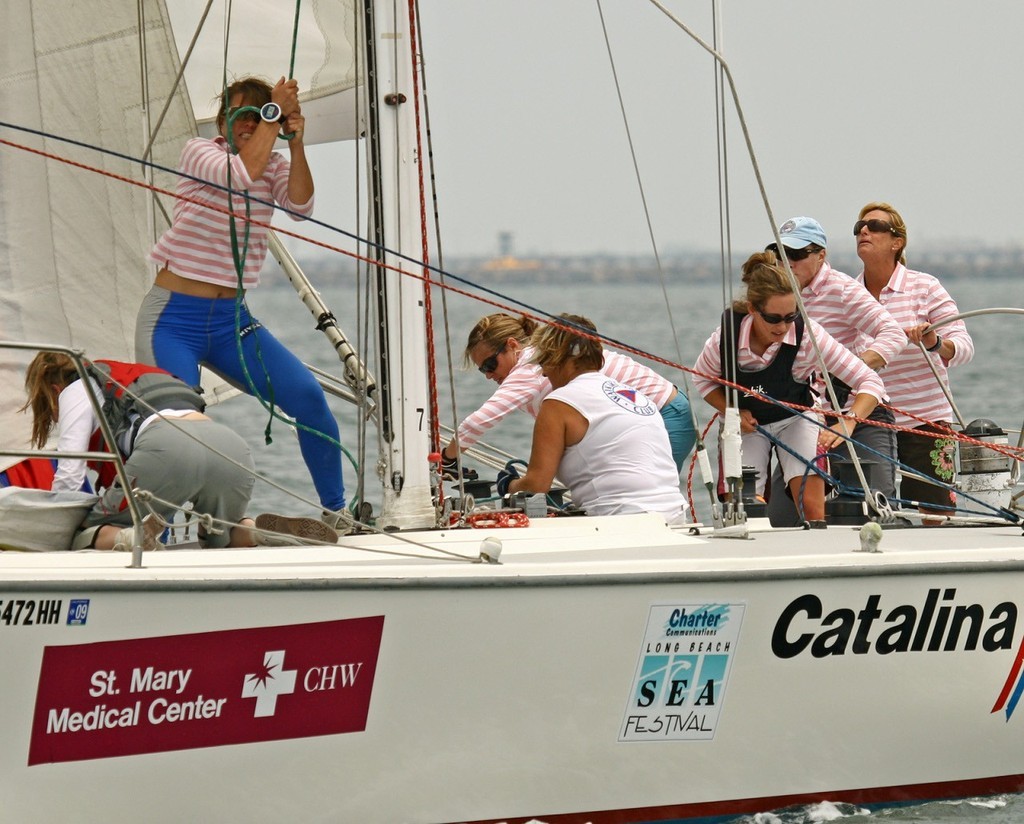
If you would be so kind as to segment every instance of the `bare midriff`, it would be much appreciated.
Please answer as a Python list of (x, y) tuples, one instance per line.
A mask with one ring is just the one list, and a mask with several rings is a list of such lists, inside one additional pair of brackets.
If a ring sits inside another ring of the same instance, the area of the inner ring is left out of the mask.
[(155, 281), (155, 285), (173, 292), (199, 297), (216, 299), (223, 298), (235, 298), (237, 289), (183, 277), (163, 267), (157, 274)]

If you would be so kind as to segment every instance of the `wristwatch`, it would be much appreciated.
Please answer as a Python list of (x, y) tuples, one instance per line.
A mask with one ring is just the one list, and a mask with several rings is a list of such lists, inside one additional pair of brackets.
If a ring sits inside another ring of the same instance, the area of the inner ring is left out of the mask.
[(260, 110), (260, 116), (263, 121), (270, 123), (282, 123), (287, 119), (283, 117), (281, 107), (276, 103), (271, 101), (264, 104)]
[(936, 333), (936, 340), (935, 344), (930, 347), (925, 348), (925, 351), (931, 353), (936, 352), (941, 346), (944, 340)]

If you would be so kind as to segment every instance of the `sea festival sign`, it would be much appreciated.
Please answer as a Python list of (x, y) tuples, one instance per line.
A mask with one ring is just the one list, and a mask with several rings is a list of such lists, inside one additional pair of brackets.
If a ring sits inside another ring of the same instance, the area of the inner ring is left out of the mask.
[(29, 749), (29, 765), (365, 731), (383, 627), (383, 615), (345, 620), (47, 647), (43, 654)]
[(725, 693), (732, 658), (735, 654), (744, 608), (743, 604), (659, 604), (651, 606), (637, 666), (618, 741), (708, 740), (714, 738)]

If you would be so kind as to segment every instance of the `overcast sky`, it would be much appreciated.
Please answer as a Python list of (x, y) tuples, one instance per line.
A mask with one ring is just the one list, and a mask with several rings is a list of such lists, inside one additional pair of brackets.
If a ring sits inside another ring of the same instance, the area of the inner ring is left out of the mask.
[[(1017, 245), (1024, 243), (1024, 47), (1024, 2), (992, 0), (975, 4), (938, 0), (835, 2), (831, 0), (722, 0), (722, 51), (729, 62), (777, 224), (799, 213), (820, 219), (834, 249), (853, 250), (852, 225), (862, 204), (888, 199), (908, 221), (911, 251), (916, 244)], [(437, 187), (446, 254), (496, 253), (498, 232), (512, 232), (517, 254), (648, 253), (651, 247), (596, 0), (429, 0), (420, 4)], [(681, 249), (714, 250), (720, 248), (713, 63), (708, 55), (647, 0), (602, 0), (604, 16), (658, 248), (664, 253)], [(734, 251), (741, 255), (770, 241), (770, 229), (734, 115), (727, 122), (731, 228)], [(351, 184), (329, 182), (339, 164), (337, 150), (313, 149), (318, 185), (318, 218), (352, 228)], [(708, 42), (713, 41), (711, 0), (666, 0), (667, 7)]]

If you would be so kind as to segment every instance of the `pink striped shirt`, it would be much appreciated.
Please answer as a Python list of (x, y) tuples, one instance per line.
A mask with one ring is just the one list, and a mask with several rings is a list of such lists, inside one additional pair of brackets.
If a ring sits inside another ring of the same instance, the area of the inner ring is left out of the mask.
[[(834, 269), (826, 260), (812, 281), (801, 290), (801, 298), (808, 314), (841, 344), (860, 356), (868, 349), (874, 350), (888, 365), (907, 345), (906, 335), (896, 321), (856, 279)], [(815, 382), (815, 390), (824, 409), (832, 409), (823, 381), (819, 376)]]
[[(938, 330), (942, 338), (952, 341), (955, 347), (954, 357), (944, 364), (938, 353), (922, 355), (919, 347), (908, 343), (899, 355), (890, 362), (882, 373), (898, 425), (918, 426), (921, 422), (904, 413), (910, 413), (928, 421), (952, 421), (952, 409), (931, 371), (928, 360), (933, 363), (944, 384), (948, 388), (948, 366), (970, 363), (974, 355), (973, 341), (963, 321), (957, 321)], [(960, 313), (956, 303), (937, 279), (931, 275), (911, 270), (899, 263), (888, 283), (880, 292), (879, 302), (904, 329), (925, 322), (931, 323)], [(863, 284), (863, 272), (857, 279)]]
[[(825, 365), (831, 373), (852, 387), (854, 395), (864, 391), (880, 400), (885, 397), (885, 387), (880, 377), (852, 352), (827, 333), (822, 326), (812, 319), (804, 334), (793, 365), (792, 375), (797, 380), (806, 382), (818, 367), (810, 336), (812, 332), (820, 349)], [(720, 326), (706, 342), (694, 368), (699, 374), (693, 376), (694, 385), (701, 397), (705, 397), (722, 384), (702, 375), (722, 376), (720, 343), (721, 331)], [(748, 314), (741, 320), (737, 355), (739, 368), (747, 372), (760, 370), (773, 363), (782, 343), (772, 343), (761, 356), (750, 349), (750, 337), (753, 318)], [(789, 327), (783, 342), (792, 345), (796, 343), (795, 323)]]
[(816, 321), (837, 341), (859, 356), (867, 349), (873, 350), (888, 364), (907, 346), (907, 338), (901, 327), (882, 305), (877, 302), (860, 281), (832, 268), (826, 260), (813, 280), (800, 291), (807, 314)]
[[(305, 217), (312, 215), (314, 198), (303, 204), (294, 204), (288, 196), (289, 161), (279, 153), (272, 152), (263, 176), (255, 181), (250, 180), (241, 157), (229, 154), (227, 141), (222, 137), (212, 139), (194, 138), (187, 142), (181, 154), (180, 170), (185, 174), (216, 185), (212, 186), (186, 177), (179, 178), (177, 194), (200, 203), (178, 199), (175, 203), (173, 224), (157, 242), (149, 256), (151, 262), (178, 275), (195, 280), (235, 288), (238, 282), (233, 260), (228, 214), (199, 205), (204, 202), (220, 209), (229, 209), (229, 194), (216, 186), (228, 186), (228, 159), (231, 165), (231, 186), (235, 191), (248, 190), (251, 196), (266, 203), (250, 202), (250, 215), (253, 220), (269, 223), (274, 210), (269, 203), (274, 202)], [(268, 229), (251, 224), (244, 269), (243, 286), (247, 289), (257, 286), (268, 246)], [(246, 214), (244, 198), (238, 193), (231, 195), (231, 205), (238, 216)], [(246, 226), (244, 218), (236, 218), (239, 251), (242, 247)]]
[[(490, 398), (476, 411), (465, 418), (458, 427), (458, 440), (462, 448), (473, 445), (490, 429), (510, 413), (521, 408), (536, 418), (542, 401), (552, 391), (550, 381), (542, 375), (540, 366), (531, 362), (535, 349), (528, 345), (522, 349), (519, 360)], [(675, 388), (673, 384), (650, 368), (621, 353), (605, 349), (601, 373), (642, 392), (660, 409), (669, 399)]]

